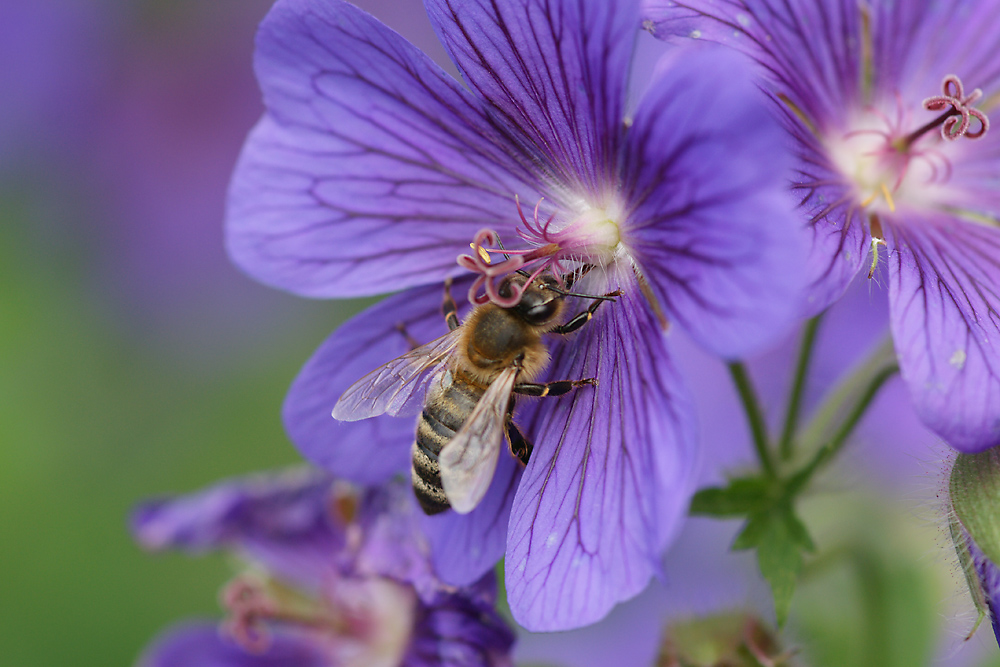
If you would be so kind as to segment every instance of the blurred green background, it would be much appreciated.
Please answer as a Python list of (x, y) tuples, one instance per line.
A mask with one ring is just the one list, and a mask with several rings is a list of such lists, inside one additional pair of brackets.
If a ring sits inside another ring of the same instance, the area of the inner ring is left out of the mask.
[(143, 554), (132, 542), (125, 525), (131, 506), (150, 495), (194, 490), (219, 478), (300, 461), (281, 428), (279, 410), (287, 386), (311, 351), (350, 310), (350, 305), (310, 302), (274, 292), (241, 275), (225, 258), (221, 229), (226, 184), (242, 140), (262, 109), (251, 69), (253, 32), (270, 3), (250, 0), (95, 3), (46, 1), (0, 5), (0, 179), (0, 666), (22, 667), (130, 665), (150, 638), (169, 623), (191, 614), (218, 615), (217, 591), (231, 569), (224, 559)]
[[(253, 31), (270, 4), (265, 0), (160, 0), (0, 2), (0, 282), (0, 667), (94, 666), (129, 665), (158, 630), (187, 615), (218, 615), (217, 591), (232, 569), (223, 557), (148, 556), (134, 546), (126, 529), (128, 510), (143, 497), (197, 489), (218, 479), (300, 461), (282, 430), (279, 412), (285, 391), (300, 366), (332, 328), (363, 304), (307, 301), (272, 291), (239, 274), (225, 258), (221, 227), (227, 178), (245, 135), (262, 110), (251, 67)], [(1000, 664), (987, 627), (965, 648), (953, 628), (971, 628), (972, 617), (942, 608), (970, 609), (936, 526), (917, 527), (904, 505), (889, 502), (860, 529), (850, 522), (863, 510), (834, 496), (814, 512), (820, 545), (849, 545), (857, 557), (815, 564), (793, 603), (795, 641), (809, 645), (801, 655), (814, 665)], [(443, 54), (416, 2), (384, 0), (361, 3), (443, 61)]]

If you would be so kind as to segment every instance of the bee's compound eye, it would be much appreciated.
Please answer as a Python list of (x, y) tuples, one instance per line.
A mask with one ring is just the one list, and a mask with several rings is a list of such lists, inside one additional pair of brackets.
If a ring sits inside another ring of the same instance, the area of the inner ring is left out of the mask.
[(527, 308), (522, 313), (523, 317), (528, 323), (536, 325), (544, 324), (552, 319), (555, 315), (557, 311), (557, 302), (553, 301), (546, 301), (540, 303), (534, 304)]

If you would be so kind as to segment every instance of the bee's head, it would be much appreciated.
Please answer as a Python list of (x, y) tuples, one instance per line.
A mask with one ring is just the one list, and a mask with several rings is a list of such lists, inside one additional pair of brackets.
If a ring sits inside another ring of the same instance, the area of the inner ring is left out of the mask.
[[(538, 326), (547, 324), (560, 314), (564, 296), (555, 277), (549, 274), (543, 274), (534, 279), (524, 290), (520, 300), (512, 309), (529, 324)], [(523, 286), (527, 280), (526, 276), (519, 274), (512, 274), (504, 279), (498, 290), (500, 296), (506, 298), (512, 295), (512, 286)]]

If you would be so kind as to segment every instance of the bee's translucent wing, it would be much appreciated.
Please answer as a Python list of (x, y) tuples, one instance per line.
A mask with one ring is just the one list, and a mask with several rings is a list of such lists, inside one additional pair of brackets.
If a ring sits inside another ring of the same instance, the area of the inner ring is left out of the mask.
[(399, 415), (416, 414), (421, 409), (427, 387), (439, 374), (433, 371), (445, 363), (461, 338), (459, 328), (431, 342), (417, 348), (381, 366), (365, 376), (346, 390), (333, 409), (333, 417), (342, 421), (355, 421), (384, 414)]
[(462, 427), (450, 442), (444, 446), (439, 456), (442, 486), (452, 508), (461, 515), (471, 512), (482, 499), (489, 487), (495, 472), (499, 453), (502, 447), (508, 405), (517, 373), (517, 368), (508, 368), (502, 372), (487, 389)]

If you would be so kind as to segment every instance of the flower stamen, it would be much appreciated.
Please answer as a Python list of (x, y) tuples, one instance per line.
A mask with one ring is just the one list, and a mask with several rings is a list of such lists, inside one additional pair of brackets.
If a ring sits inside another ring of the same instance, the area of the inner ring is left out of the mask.
[(889, 190), (884, 183), (880, 183), (880, 188), (882, 193), (888, 204), (890, 211), (895, 212), (895, 204), (893, 200), (892, 196)]
[(887, 245), (883, 237), (884, 235), (880, 219), (877, 214), (873, 212), (869, 216), (869, 227), (871, 235), (871, 247), (872, 259), (870, 269), (868, 275), (868, 279), (872, 278), (878, 265), (879, 255), (879, 246), (887, 247)]

